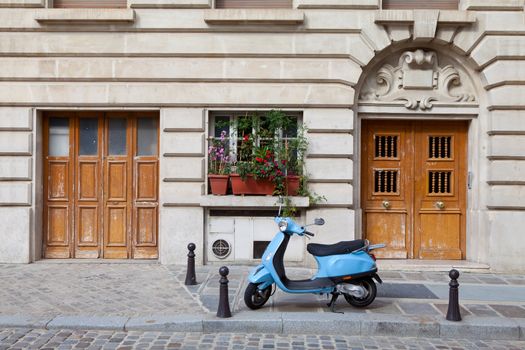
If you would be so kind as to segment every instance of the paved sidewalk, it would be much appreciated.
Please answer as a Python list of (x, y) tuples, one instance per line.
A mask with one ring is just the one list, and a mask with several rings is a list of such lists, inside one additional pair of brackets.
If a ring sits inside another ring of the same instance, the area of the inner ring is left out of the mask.
[[(339, 334), (361, 336), (373, 335), (425, 337), (433, 338), (452, 337), (483, 339), (525, 340), (525, 276), (511, 275), (462, 273), (459, 279), (463, 321), (459, 323), (444, 321), (448, 299), (448, 275), (441, 272), (411, 272), (391, 271), (379, 272), (385, 283), (378, 286), (378, 299), (366, 309), (357, 309), (350, 306), (341, 297), (336, 308), (346, 314), (332, 314), (326, 306), (327, 298), (313, 295), (290, 295), (277, 291), (264, 308), (257, 311), (248, 310), (244, 305), (243, 295), (250, 266), (230, 266), (229, 294), (234, 317), (230, 319), (215, 318), (218, 300), (218, 266), (197, 267), (197, 286), (187, 287), (183, 284), (186, 272), (184, 266), (165, 266), (156, 264), (56, 263), (42, 262), (28, 265), (0, 265), (0, 328), (17, 327), (40, 329), (91, 329), (168, 331), (183, 332), (242, 332)], [(290, 267), (287, 272), (290, 278), (303, 278), (311, 276), (312, 270)]]

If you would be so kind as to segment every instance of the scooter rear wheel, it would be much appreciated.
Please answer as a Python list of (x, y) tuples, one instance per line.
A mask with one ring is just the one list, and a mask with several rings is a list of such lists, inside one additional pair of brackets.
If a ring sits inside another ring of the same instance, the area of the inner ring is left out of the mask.
[(258, 284), (249, 283), (245, 291), (244, 296), (244, 300), (247, 307), (253, 310), (260, 309), (267, 302), (271, 295), (272, 285), (269, 286), (263, 290), (258, 290)]
[(373, 302), (376, 297), (377, 292), (377, 288), (374, 281), (371, 279), (365, 279), (360, 282), (360, 285), (366, 289), (368, 293), (367, 297), (361, 298), (357, 298), (348, 294), (344, 294), (346, 301), (351, 305), (355, 307), (365, 307), (369, 305)]

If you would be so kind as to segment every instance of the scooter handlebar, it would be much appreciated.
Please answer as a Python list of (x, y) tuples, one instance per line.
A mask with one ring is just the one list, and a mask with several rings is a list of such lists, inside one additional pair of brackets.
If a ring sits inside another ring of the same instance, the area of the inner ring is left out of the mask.
[(305, 234), (312, 237), (315, 236), (314, 234), (310, 232), (305, 230), (304, 233)]

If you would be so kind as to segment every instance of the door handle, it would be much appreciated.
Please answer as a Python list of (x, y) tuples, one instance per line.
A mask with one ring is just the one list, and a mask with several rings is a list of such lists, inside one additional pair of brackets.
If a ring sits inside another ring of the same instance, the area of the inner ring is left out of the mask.
[(382, 205), (385, 209), (389, 209), (391, 206), (390, 202), (388, 200), (384, 200), (382, 203)]
[(445, 203), (442, 201), (436, 201), (435, 204), (436, 208), (440, 209), (444, 209), (445, 207)]

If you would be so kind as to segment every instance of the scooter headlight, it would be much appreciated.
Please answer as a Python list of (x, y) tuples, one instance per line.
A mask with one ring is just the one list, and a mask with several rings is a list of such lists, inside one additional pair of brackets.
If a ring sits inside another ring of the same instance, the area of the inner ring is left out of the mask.
[(285, 232), (287, 229), (288, 224), (287, 221), (283, 220), (284, 221), (280, 221), (278, 225), (281, 232)]

